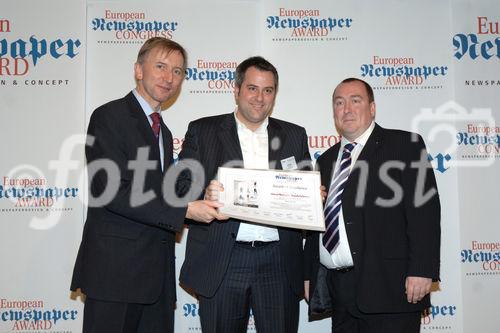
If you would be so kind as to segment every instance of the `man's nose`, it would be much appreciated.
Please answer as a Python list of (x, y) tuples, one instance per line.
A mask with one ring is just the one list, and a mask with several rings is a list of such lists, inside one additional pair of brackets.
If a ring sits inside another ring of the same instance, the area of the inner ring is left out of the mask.
[(172, 82), (173, 75), (172, 71), (168, 70), (167, 70), (165, 71), (164, 71), (163, 75), (163, 79), (167, 82)]
[(264, 93), (261, 89), (261, 91), (258, 91), (257, 95), (257, 99), (258, 101), (262, 101), (264, 97)]

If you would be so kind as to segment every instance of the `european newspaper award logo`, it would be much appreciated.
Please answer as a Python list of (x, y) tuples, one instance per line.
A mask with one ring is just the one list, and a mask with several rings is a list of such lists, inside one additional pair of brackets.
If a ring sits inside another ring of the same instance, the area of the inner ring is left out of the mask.
[(23, 25), (23, 22), (13, 21), (7, 18), (0, 18), (0, 86), (69, 86), (70, 80), (62, 76), (55, 75), (50, 77), (39, 77), (36, 70), (37, 66), (43, 66), (48, 62), (61, 62), (67, 59), (71, 60), (78, 56), (82, 45), (81, 41), (77, 38), (54, 36), (41, 36), (35, 32), (29, 33), (24, 37), (11, 37), (15, 32), (16, 27)]

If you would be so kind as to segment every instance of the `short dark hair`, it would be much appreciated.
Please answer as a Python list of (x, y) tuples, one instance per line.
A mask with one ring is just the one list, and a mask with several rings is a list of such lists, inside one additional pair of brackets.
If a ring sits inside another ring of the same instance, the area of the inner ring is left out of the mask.
[(137, 63), (142, 64), (148, 55), (152, 50), (157, 48), (169, 54), (175, 51), (179, 52), (183, 58), (183, 69), (186, 69), (187, 65), (187, 53), (183, 47), (178, 43), (172, 40), (162, 37), (153, 37), (145, 41), (138, 53), (137, 59)]
[[(351, 78), (347, 78), (340, 82), (338, 86), (337, 84), (337, 87), (341, 85), (341, 84), (353, 82), (358, 82), (362, 83), (365, 87), (368, 97), (369, 103), (374, 102), (374, 93), (372, 87), (365, 81), (361, 79), (357, 78), (349, 77)], [(335, 90), (338, 88), (335, 88), (333, 95), (335, 95)]]
[(260, 56), (255, 56), (247, 59), (242, 62), (237, 66), (235, 76), (235, 83), (236, 87), (240, 88), (245, 78), (246, 71), (251, 67), (255, 67), (257, 69), (261, 71), (267, 71), (272, 73), (274, 77), (275, 89), (278, 90), (278, 84), (279, 78), (277, 70), (269, 61)]

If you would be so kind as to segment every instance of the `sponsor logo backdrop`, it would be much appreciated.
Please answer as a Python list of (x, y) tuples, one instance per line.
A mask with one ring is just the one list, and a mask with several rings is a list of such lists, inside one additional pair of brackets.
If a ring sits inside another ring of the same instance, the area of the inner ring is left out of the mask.
[(73, 265), (82, 231), (85, 190), (80, 181), (84, 166), (82, 141), (85, 128), (85, 59), (86, 55), (85, 28), (85, 3), (81, 1), (2, 1), (0, 19), (0, 122), (2, 126), (0, 173), (0, 248), (3, 258), (0, 270), (0, 332), (80, 332), (83, 306), (79, 299), (72, 299), (68, 291)]

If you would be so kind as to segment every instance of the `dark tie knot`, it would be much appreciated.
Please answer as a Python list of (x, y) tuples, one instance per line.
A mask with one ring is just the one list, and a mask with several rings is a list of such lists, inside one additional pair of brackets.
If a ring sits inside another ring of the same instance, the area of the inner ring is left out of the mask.
[(355, 142), (351, 143), (349, 143), (344, 146), (344, 151), (348, 151), (346, 152), (351, 153), (354, 148), (355, 147), (357, 143)]
[(152, 118), (153, 122), (153, 124), (160, 124), (161, 119), (161, 115), (157, 112), (153, 112), (150, 116)]

